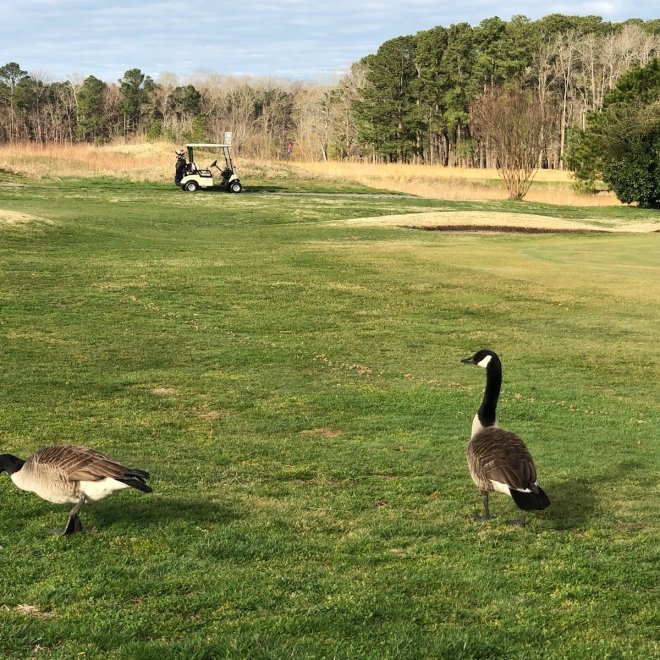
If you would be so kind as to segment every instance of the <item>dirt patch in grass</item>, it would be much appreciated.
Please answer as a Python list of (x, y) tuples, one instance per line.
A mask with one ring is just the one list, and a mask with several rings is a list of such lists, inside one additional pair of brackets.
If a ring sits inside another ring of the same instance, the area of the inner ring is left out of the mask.
[(360, 226), (377, 226), (421, 229), (429, 231), (458, 231), (469, 232), (478, 231), (501, 232), (541, 233), (587, 232), (627, 232), (635, 233), (660, 231), (660, 222), (627, 222), (621, 219), (598, 219), (572, 220), (540, 215), (477, 211), (433, 211), (420, 213), (391, 215), (376, 217), (349, 219), (344, 223)]
[(171, 387), (155, 387), (150, 389), (150, 392), (158, 396), (172, 396), (178, 394), (178, 389)]
[(219, 411), (212, 410), (206, 411), (196, 413), (198, 417), (204, 420), (210, 421), (214, 421), (220, 419), (224, 414)]
[(27, 604), (19, 604), (13, 607), (3, 606), (1, 610), (10, 612), (12, 611), (26, 616), (30, 616), (41, 619), (49, 619), (56, 618), (57, 614), (53, 612), (44, 612), (34, 606)]

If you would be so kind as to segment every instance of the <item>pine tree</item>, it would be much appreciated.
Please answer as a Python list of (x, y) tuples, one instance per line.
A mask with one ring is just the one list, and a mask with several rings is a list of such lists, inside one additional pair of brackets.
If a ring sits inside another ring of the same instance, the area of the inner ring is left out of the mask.
[(419, 119), (416, 110), (416, 98), (414, 86), (417, 76), (415, 65), (415, 39), (411, 35), (390, 40), (384, 43), (375, 55), (366, 59), (367, 69), (367, 83), (362, 98), (357, 107), (357, 114), (362, 123), (362, 138), (373, 145), (377, 154), (389, 161), (409, 161), (418, 151), (416, 142), (419, 131)]
[(77, 95), (77, 119), (76, 134), (78, 138), (84, 141), (89, 140), (97, 141), (100, 138), (101, 128), (104, 122), (103, 103), (103, 96), (107, 85), (99, 79), (93, 76), (89, 76), (85, 80)]

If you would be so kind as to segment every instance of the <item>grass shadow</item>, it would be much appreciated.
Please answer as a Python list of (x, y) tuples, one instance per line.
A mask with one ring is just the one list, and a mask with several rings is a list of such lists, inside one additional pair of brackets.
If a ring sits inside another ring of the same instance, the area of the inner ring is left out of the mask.
[(88, 524), (105, 527), (124, 522), (129, 522), (145, 526), (160, 525), (176, 522), (186, 522), (197, 525), (214, 523), (219, 524), (225, 524), (243, 517), (243, 515), (228, 506), (203, 499), (156, 497), (147, 496), (135, 501), (128, 502), (117, 499), (84, 507), (81, 514)]

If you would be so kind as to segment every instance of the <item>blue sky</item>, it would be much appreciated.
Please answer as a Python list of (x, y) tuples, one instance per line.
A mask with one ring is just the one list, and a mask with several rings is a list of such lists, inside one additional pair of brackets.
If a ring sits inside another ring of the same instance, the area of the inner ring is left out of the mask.
[(440, 25), (465, 22), (475, 25), (494, 15), (506, 20), (519, 13), (534, 19), (553, 13), (602, 16), (605, 20), (619, 21), (633, 17), (647, 19), (660, 17), (657, 0), (638, 0), (634, 3), (617, 0), (564, 0), (542, 4), (509, 0), (487, 0), (337, 0), (322, 3), (309, 0), (280, 0), (271, 3), (258, 0), (197, 0), (193, 3), (180, 0), (0, 0), (0, 65), (16, 61), (23, 69), (52, 81), (94, 75), (108, 82), (117, 81), (129, 68), (137, 68), (156, 79), (163, 73), (175, 73), (181, 78), (210, 71), (230, 75), (269, 76), (293, 80), (330, 81), (363, 56), (374, 52), (387, 39)]

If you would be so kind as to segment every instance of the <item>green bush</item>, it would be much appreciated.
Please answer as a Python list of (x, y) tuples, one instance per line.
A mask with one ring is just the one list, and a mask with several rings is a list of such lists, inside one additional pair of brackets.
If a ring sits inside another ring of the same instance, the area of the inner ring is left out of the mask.
[(184, 134), (184, 138), (187, 142), (198, 143), (202, 143), (207, 141), (206, 124), (206, 118), (202, 115), (198, 115), (194, 117), (192, 124), (191, 129)]
[(152, 142), (157, 141), (161, 139), (163, 134), (163, 122), (160, 120), (155, 120), (150, 126), (147, 133), (147, 140)]
[(660, 207), (660, 121), (654, 130), (647, 130), (640, 134), (622, 136), (619, 152), (604, 160), (602, 174), (604, 180), (616, 194), (618, 199), (625, 203), (637, 202), (641, 207)]
[(645, 207), (660, 207), (660, 102), (657, 101), (647, 105), (641, 105), (637, 103), (625, 103), (614, 107), (618, 119), (613, 122), (608, 132), (603, 133), (608, 138), (604, 141), (609, 151), (602, 158), (602, 178), (622, 202), (629, 203), (636, 202)]

